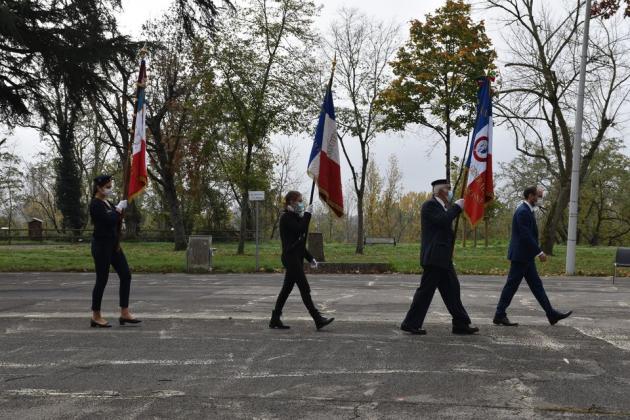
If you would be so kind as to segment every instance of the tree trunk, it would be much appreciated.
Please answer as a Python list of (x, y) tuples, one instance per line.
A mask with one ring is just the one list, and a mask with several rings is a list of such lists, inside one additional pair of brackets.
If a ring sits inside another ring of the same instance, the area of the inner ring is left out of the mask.
[(276, 232), (278, 228), (280, 216), (281, 213), (279, 213), (275, 216), (274, 217), (274, 221), (272, 225), (271, 232), (269, 238), (271, 240), (273, 240), (276, 234)]
[(484, 235), (485, 247), (487, 248), (489, 244), (489, 229), (488, 218), (485, 218), (484, 221)]
[(187, 246), (183, 217), (179, 202), (177, 195), (174, 177), (170, 174), (165, 174), (163, 177), (163, 182), (164, 192), (171, 218), (171, 221), (174, 232), (174, 248), (176, 251), (181, 250), (185, 250)]
[(542, 249), (545, 254), (553, 255), (553, 248), (556, 241), (556, 236), (564, 212), (567, 208), (570, 197), (570, 181), (564, 180), (561, 183), (559, 193), (556, 200), (552, 202), (547, 219), (542, 231), (541, 246)]
[(364, 254), (364, 220), (363, 197), (363, 192), (359, 193), (361, 194), (357, 194), (357, 238), (356, 249), (355, 254)]
[[(445, 149), (446, 149), (445, 153), (446, 165), (446, 179), (449, 184), (450, 182), (451, 174), (450, 167), (451, 157), (450, 144), (450, 140), (448, 134), (447, 135), (447, 139), (445, 142)], [(447, 134), (449, 130), (448, 124), (447, 125)]]
[(140, 232), (140, 226), (142, 219), (142, 215), (138, 206), (135, 200), (130, 203), (128, 207), (125, 211), (125, 217), (126, 237), (132, 239), (138, 239)]
[(81, 176), (74, 152), (75, 145), (74, 134), (74, 123), (70, 121), (58, 123), (59, 134), (58, 137), (59, 157), (56, 163), (56, 194), (57, 206), (63, 215), (62, 230), (71, 229), (73, 237), (78, 237), (83, 226), (83, 214), (81, 202), (82, 193), (81, 190)]
[(244, 255), (244, 250), (247, 232), (247, 223), (249, 215), (249, 206), (248, 191), (246, 190), (242, 193), (241, 204), (241, 215), (239, 237), (239, 242), (237, 252), (238, 255)]
[(241, 192), (242, 193), (241, 204), (241, 217), (239, 237), (239, 242), (237, 250), (238, 255), (244, 255), (244, 248), (246, 239), (249, 214), (249, 198), (250, 177), (252, 165), (252, 157), (254, 141), (248, 138), (248, 143), (246, 159), (244, 171), (244, 181)]

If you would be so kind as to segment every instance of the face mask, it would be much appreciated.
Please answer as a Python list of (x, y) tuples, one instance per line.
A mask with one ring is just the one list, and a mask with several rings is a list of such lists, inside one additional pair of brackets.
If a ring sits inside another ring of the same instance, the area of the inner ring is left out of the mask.
[(303, 214), (305, 210), (305, 207), (303, 202), (298, 202), (294, 207), (296, 212), (300, 214)]
[(448, 193), (448, 200), (449, 202), (452, 201), (453, 197), (453, 192), (449, 190)]
[(112, 196), (114, 192), (113, 193), (113, 188), (106, 188), (103, 190), (103, 194), (108, 197), (110, 197)]

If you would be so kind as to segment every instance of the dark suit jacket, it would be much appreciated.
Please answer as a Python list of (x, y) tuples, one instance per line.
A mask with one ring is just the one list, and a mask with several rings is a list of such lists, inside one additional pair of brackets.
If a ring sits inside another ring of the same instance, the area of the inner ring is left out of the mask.
[(421, 212), (421, 263), (422, 267), (433, 266), (444, 268), (448, 268), (452, 266), (452, 248), (454, 240), (454, 234), (452, 226), (453, 220), (461, 213), (462, 209), (456, 205), (452, 205), (447, 211), (434, 197), (423, 204)]
[(282, 262), (285, 267), (289, 265), (294, 266), (298, 265), (302, 266), (305, 257), (311, 263), (313, 258), (306, 248), (306, 234), (311, 217), (311, 213), (306, 213), (301, 218), (297, 213), (285, 210), (280, 217), (279, 228), (282, 245)]
[(525, 202), (517, 207), (512, 222), (512, 231), (508, 254), (509, 261), (524, 262), (531, 262), (541, 251), (539, 244), (538, 232), (536, 220), (533, 213)]

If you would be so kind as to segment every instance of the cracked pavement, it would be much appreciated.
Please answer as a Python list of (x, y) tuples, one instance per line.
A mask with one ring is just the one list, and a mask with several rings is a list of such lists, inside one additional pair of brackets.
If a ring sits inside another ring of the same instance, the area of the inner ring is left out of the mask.
[(524, 281), (507, 315), (521, 324), (516, 328), (493, 326), (491, 320), (504, 277), (462, 276), (462, 300), (481, 334), (469, 337), (452, 335), (447, 312), (437, 293), (426, 320), (427, 336), (409, 336), (398, 329), (420, 279), (415, 275), (310, 275), (315, 304), (337, 320), (323, 331), (316, 332), (295, 289), (286, 305), (283, 320), (293, 328), (287, 331), (269, 330), (266, 324), (283, 279), (279, 274), (209, 275), (156, 274), (133, 275), (131, 303), (134, 313), (145, 321), (140, 327), (116, 325), (118, 279), (111, 275), (103, 304), (104, 313), (115, 327), (108, 329), (89, 329), (90, 294), (94, 279), (93, 273), (1, 273), (0, 282), (0, 418), (13, 419), (139, 419), (146, 418), (281, 419), (554, 418), (630, 418), (630, 278), (620, 278), (614, 286), (608, 278), (543, 278), (552, 304), (560, 310), (574, 309), (574, 316), (550, 327)]

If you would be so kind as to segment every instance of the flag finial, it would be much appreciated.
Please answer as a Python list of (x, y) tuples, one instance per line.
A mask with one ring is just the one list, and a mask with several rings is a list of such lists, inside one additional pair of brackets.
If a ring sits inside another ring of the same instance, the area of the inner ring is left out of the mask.
[(148, 57), (149, 52), (147, 48), (146, 44), (146, 42), (140, 50), (138, 54), (141, 59), (144, 59), (147, 55)]

